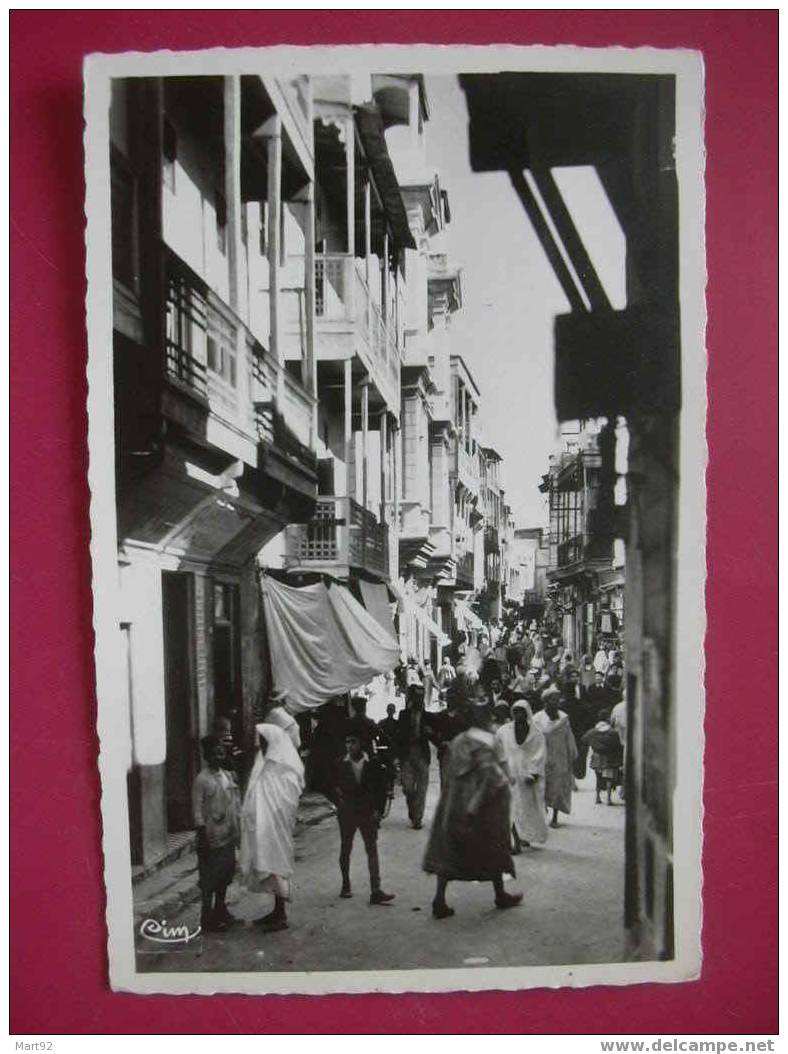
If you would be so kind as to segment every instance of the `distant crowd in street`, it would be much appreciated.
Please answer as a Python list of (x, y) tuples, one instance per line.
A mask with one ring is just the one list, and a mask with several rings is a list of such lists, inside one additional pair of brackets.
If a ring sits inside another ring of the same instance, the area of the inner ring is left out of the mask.
[(230, 721), (223, 719), (202, 742), (204, 765), (195, 782), (193, 796), (202, 901), (202, 929), (223, 931), (235, 923), (225, 904), (226, 890), (238, 870), (245, 889), (273, 896), (273, 910), (254, 921), (267, 933), (285, 929), (294, 863), (293, 837), (299, 801), (305, 785), (324, 794), (335, 807), (340, 837), (340, 897), (351, 898), (350, 861), (356, 833), (360, 833), (368, 863), (371, 905), (389, 905), (395, 896), (383, 889), (378, 848), (379, 828), (400, 785), (406, 801), (409, 822), (416, 831), (423, 825), (433, 747), (436, 752), (442, 786), (422, 867), (437, 878), (432, 914), (441, 920), (454, 914), (445, 897), (450, 881), (490, 881), (497, 908), (515, 907), (523, 895), (504, 890), (504, 875), (514, 875), (513, 856), (547, 841), (550, 827), (559, 827), (559, 815), (571, 813), (572, 795), (590, 767), (596, 776), (596, 802), (614, 805), (623, 794), (626, 739), (625, 672), (623, 653), (617, 641), (603, 641), (577, 661), (561, 640), (536, 623), (517, 620), (457, 639), (434, 672), (429, 662), (403, 661), (395, 672), (396, 696), (404, 705), (389, 702), (385, 718), (377, 723), (367, 715), (366, 696), (340, 697), (321, 708), (317, 722), (298, 720), (279, 702), (270, 706), (256, 729), (256, 752), (247, 777)]

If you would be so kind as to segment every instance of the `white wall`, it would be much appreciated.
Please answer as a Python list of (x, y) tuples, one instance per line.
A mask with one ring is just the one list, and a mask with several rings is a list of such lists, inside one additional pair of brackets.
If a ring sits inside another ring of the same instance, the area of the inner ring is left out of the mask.
[(162, 227), (164, 241), (227, 302), (229, 294), (229, 277), (227, 254), (220, 251), (217, 238), (215, 196), (217, 189), (223, 192), (224, 186), (217, 158), (209, 156), (200, 141), (167, 113), (167, 118), (175, 129), (177, 140), (177, 157), (174, 163), (174, 190), (167, 179), (163, 179), (162, 210)]
[(160, 565), (146, 554), (131, 550), (129, 556), (131, 563), (119, 567), (120, 589), (120, 622), (129, 624), (130, 691), (131, 721), (133, 730), (132, 751), (134, 762), (139, 765), (158, 765), (166, 760), (166, 718), (161, 570)]

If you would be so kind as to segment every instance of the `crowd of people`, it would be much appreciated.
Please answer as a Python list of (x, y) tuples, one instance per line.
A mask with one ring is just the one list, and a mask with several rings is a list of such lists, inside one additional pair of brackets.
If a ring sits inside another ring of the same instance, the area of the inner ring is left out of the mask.
[(256, 754), (248, 777), (239, 781), (239, 754), (228, 722), (221, 723), (202, 742), (204, 765), (193, 788), (204, 931), (223, 931), (235, 922), (226, 907), (226, 891), (237, 871), (246, 890), (273, 896), (273, 910), (254, 921), (267, 933), (285, 929), (294, 863), (293, 837), (299, 800), (307, 780), (334, 804), (340, 833), (340, 897), (351, 898), (350, 861), (356, 832), (361, 835), (368, 863), (371, 905), (388, 905), (395, 897), (382, 888), (378, 847), (379, 828), (398, 784), (404, 794), (409, 822), (416, 831), (423, 825), (433, 747), (437, 753), (441, 790), (422, 867), (437, 878), (432, 915), (445, 919), (454, 914), (445, 897), (451, 881), (490, 881), (498, 909), (517, 906), (523, 895), (504, 891), (504, 874), (514, 875), (513, 855), (546, 842), (560, 815), (571, 812), (572, 794), (590, 766), (596, 777), (596, 802), (615, 805), (614, 793), (623, 798), (626, 733), (623, 656), (620, 647), (602, 645), (578, 661), (539, 625), (518, 623), (456, 643), (436, 672), (411, 658), (396, 671), (397, 696), (405, 706), (388, 703), (386, 717), (377, 723), (366, 714), (366, 697), (340, 698), (323, 707), (314, 728), (310, 721), (308, 750), (302, 750), (302, 725), (280, 704), (271, 705), (256, 730)]

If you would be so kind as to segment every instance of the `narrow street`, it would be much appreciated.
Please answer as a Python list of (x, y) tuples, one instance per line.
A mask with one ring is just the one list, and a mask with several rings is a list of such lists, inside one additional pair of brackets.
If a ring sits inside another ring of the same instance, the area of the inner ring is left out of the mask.
[[(352, 862), (353, 899), (341, 900), (338, 864), (339, 837), (336, 822), (330, 818), (301, 830), (296, 843), (296, 875), (289, 930), (265, 936), (249, 922), (269, 910), (269, 898), (253, 896), (233, 885), (227, 898), (230, 909), (242, 922), (225, 934), (208, 934), (177, 951), (137, 955), (140, 972), (197, 971), (307, 971), (553, 965), (619, 961), (623, 938), (624, 851), (624, 806), (594, 805), (593, 775), (583, 781), (573, 799), (573, 811), (551, 835), (544, 848), (527, 850), (515, 860), (519, 875), (507, 887), (525, 892), (523, 905), (503, 913), (494, 909), (490, 885), (459, 882), (449, 886), (449, 901), (456, 910), (454, 918), (436, 922), (431, 915), (433, 880), (421, 870), (421, 862), (439, 789), (437, 767), (433, 761), (425, 827), (420, 831), (410, 829), (400, 788), (389, 816), (383, 823), (379, 840), (384, 889), (397, 895), (391, 906), (371, 907), (363, 844), (357, 835)], [(168, 925), (187, 923), (192, 931), (198, 926), (199, 908), (194, 904)]]

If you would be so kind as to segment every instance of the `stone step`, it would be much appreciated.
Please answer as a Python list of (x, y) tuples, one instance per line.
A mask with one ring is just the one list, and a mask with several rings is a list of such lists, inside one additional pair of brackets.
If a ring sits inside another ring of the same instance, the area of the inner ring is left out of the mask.
[(194, 831), (183, 831), (167, 836), (167, 846), (163, 853), (145, 865), (140, 865), (132, 867), (132, 884), (135, 886), (145, 881), (155, 873), (166, 868), (182, 856), (193, 851), (196, 836)]

